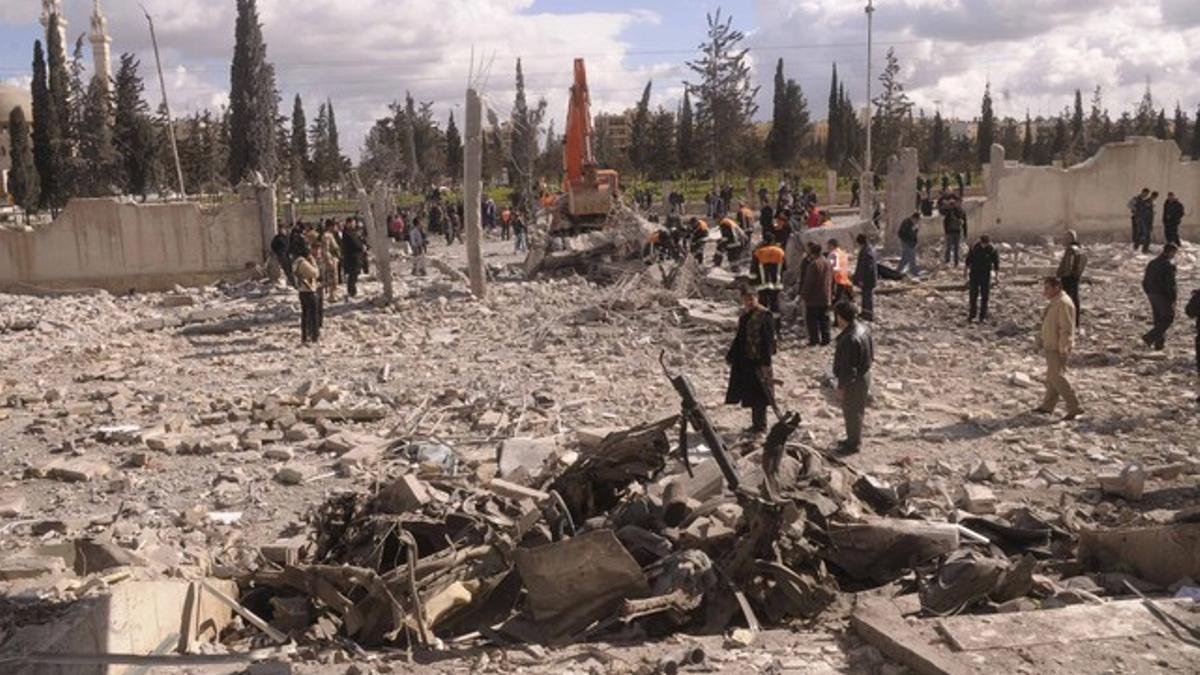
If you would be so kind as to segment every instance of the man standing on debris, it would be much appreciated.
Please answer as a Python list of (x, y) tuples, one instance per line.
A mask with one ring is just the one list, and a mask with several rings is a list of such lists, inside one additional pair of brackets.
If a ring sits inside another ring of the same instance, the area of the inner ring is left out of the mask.
[(417, 276), (426, 276), (425, 262), (426, 244), (426, 239), (419, 216), (414, 216), (410, 225), (407, 229), (408, 241), (413, 260), (412, 271), (412, 275)]
[(1061, 396), (1067, 406), (1067, 413), (1063, 421), (1075, 420), (1083, 412), (1072, 386), (1066, 377), (1068, 359), (1074, 348), (1075, 330), (1075, 310), (1070, 298), (1063, 292), (1061, 280), (1057, 277), (1047, 277), (1043, 283), (1043, 295), (1049, 301), (1044, 311), (1039, 343), (1046, 360), (1045, 392), (1043, 403), (1033, 411), (1042, 414), (1052, 414)]
[(841, 248), (837, 239), (829, 239), (827, 243), (826, 255), (832, 268), (834, 288), (833, 300), (835, 304), (845, 300), (851, 300), (853, 296), (853, 287), (850, 275), (850, 262), (848, 253)]
[(278, 225), (276, 234), (272, 239), (270, 247), (275, 260), (283, 272), (287, 281), (289, 287), (295, 287), (294, 274), (289, 253), (290, 243), (290, 239), (288, 231), (285, 225), (281, 221)]
[(800, 296), (805, 308), (805, 319), (809, 346), (828, 345), (831, 340), (829, 317), (829, 309), (832, 303), (833, 291), (833, 271), (828, 259), (823, 255), (820, 245), (811, 241), (807, 246), (807, 254), (802, 265), (800, 275)]
[(322, 287), (329, 302), (335, 301), (338, 282), (338, 274), (341, 263), (341, 253), (335, 229), (334, 221), (326, 220), (320, 239), (321, 254), (318, 256), (322, 263)]
[(1087, 257), (1078, 242), (1077, 233), (1073, 230), (1067, 230), (1064, 235), (1064, 243), (1065, 247), (1056, 274), (1062, 283), (1063, 290), (1070, 298), (1075, 307), (1076, 328), (1080, 326), (1082, 313), (1079, 295), (1080, 282), (1087, 265)]
[(293, 271), (297, 284), (301, 309), (301, 328), (302, 344), (317, 343), (319, 339), (319, 297), (320, 289), (319, 281), (320, 273), (316, 265), (311, 258), (311, 253), (306, 244), (302, 244), (294, 261), (294, 267)]
[(1197, 383), (1197, 403), (1200, 403), (1200, 289), (1194, 290), (1185, 310), (1186, 315), (1196, 321), (1195, 352), (1198, 380)]
[(513, 214), (512, 223), (512, 228), (515, 241), (514, 250), (515, 253), (523, 253), (528, 251), (527, 232), (527, 227), (522, 214), (519, 211)]
[(1142, 337), (1143, 342), (1149, 347), (1155, 350), (1161, 350), (1165, 347), (1166, 333), (1174, 321), (1177, 296), (1176, 266), (1174, 260), (1178, 247), (1172, 243), (1167, 243), (1160, 254), (1147, 265), (1144, 275), (1142, 285), (1151, 305), (1153, 321), (1153, 328)]
[(501, 240), (506, 241), (510, 239), (510, 234), (512, 225), (513, 211), (509, 208), (504, 208), (500, 214)]
[(874, 321), (874, 297), (878, 279), (878, 272), (876, 252), (868, 237), (864, 234), (860, 234), (855, 238), (858, 245), (858, 252), (855, 269), (852, 279), (854, 285), (860, 289), (862, 306), (860, 318), (865, 321)]
[(968, 277), (969, 297), (969, 315), (968, 322), (974, 322), (977, 315), (980, 323), (985, 322), (987, 318), (992, 280), (992, 272), (996, 273), (998, 281), (1000, 258), (988, 235), (983, 235), (969, 251), (966, 257), (964, 273)]
[(858, 179), (854, 179), (851, 184), (851, 200), (849, 206), (852, 208), (856, 208), (860, 206), (861, 202), (861, 187)]
[(1184, 208), (1173, 192), (1168, 192), (1166, 200), (1163, 207), (1163, 214), (1164, 236), (1166, 242), (1175, 244), (1177, 247), (1181, 246), (1181, 241), (1179, 233), (1179, 229), (1184, 216)]
[(742, 298), (745, 308), (739, 320), (737, 334), (726, 355), (726, 361), (730, 366), (730, 376), (725, 400), (726, 404), (737, 404), (752, 409), (752, 433), (766, 432), (767, 408), (774, 404), (772, 357), (777, 349), (774, 317), (759, 303), (754, 291), (747, 287), (742, 290)]
[(919, 241), (919, 233), (921, 213), (915, 210), (909, 217), (902, 221), (898, 231), (898, 236), (901, 246), (901, 257), (897, 272), (903, 274), (907, 273), (914, 277), (919, 276), (918, 255), (917, 249)]
[(967, 237), (967, 224), (966, 215), (959, 201), (951, 195), (946, 201), (943, 211), (943, 221), (945, 240), (944, 263), (949, 263), (952, 256), (954, 266), (958, 267), (961, 243)]
[(783, 287), (782, 280), (786, 256), (783, 248), (778, 244), (774, 242), (773, 237), (770, 233), (765, 233), (763, 242), (753, 251), (751, 277), (755, 284), (758, 294), (759, 303), (770, 311), (778, 322), (780, 316), (779, 294)]
[(858, 452), (861, 448), (863, 420), (870, 391), (874, 347), (870, 329), (862, 322), (858, 321), (858, 309), (852, 302), (840, 302), (834, 309), (837, 325), (842, 330), (838, 336), (833, 364), (833, 369), (837, 382), (836, 398), (842, 409), (847, 438), (838, 444), (838, 449), (841, 453), (850, 454)]
[(1135, 250), (1140, 247), (1141, 237), (1142, 203), (1150, 198), (1150, 188), (1143, 188), (1139, 193), (1135, 195), (1128, 201), (1127, 205), (1131, 218), (1131, 241)]
[(365, 246), (359, 229), (356, 223), (349, 221), (342, 237), (342, 251), (348, 299), (357, 297), (357, 288), (358, 278), (363, 268), (363, 262), (365, 255)]

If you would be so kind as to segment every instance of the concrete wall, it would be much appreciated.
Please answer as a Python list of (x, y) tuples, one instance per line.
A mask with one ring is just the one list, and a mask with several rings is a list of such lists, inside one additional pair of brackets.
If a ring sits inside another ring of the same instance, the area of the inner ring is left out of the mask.
[(1005, 239), (1031, 238), (1057, 234), (1069, 229), (1076, 229), (1080, 236), (1095, 240), (1127, 239), (1130, 235), (1130, 218), (1126, 204), (1143, 186), (1158, 191), (1153, 240), (1162, 242), (1161, 207), (1167, 193), (1173, 190), (1184, 205), (1186, 214), (1182, 229), (1183, 237), (1194, 238), (1200, 234), (1200, 161), (1181, 161), (1181, 152), (1174, 141), (1135, 136), (1123, 142), (1107, 144), (1093, 157), (1070, 168), (1036, 167), (1005, 162), (1003, 147), (994, 146), (988, 173), (988, 198), (968, 206), (971, 236), (986, 233)]
[(53, 223), (30, 232), (0, 230), (0, 290), (22, 292), (34, 287), (63, 288), (103, 288), (114, 292), (163, 290), (177, 285), (200, 285), (220, 279), (250, 277), (262, 259), (266, 244), (258, 199), (202, 209), (197, 203), (137, 204), (110, 199), (72, 200)]

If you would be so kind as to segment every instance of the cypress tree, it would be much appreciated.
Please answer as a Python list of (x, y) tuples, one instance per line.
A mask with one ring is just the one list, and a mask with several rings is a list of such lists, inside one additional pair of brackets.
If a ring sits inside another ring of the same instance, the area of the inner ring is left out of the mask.
[[(449, 118), (445, 134), (447, 171), (451, 180), (455, 182), (461, 179), (463, 168), (463, 147), (461, 135), (455, 123), (453, 112), (451, 112)], [(547, 141), (549, 145), (553, 140), (552, 138)]]
[(696, 156), (693, 148), (694, 138), (694, 131), (693, 112), (689, 92), (685, 89), (682, 102), (679, 109), (676, 136), (676, 146), (679, 170), (686, 172), (695, 168)]
[(1195, 127), (1192, 134), (1191, 157), (1194, 160), (1200, 160), (1200, 106), (1198, 106), (1195, 118)]
[(1168, 128), (1167, 121), (1164, 109), (1160, 109), (1154, 123), (1154, 136), (1161, 140), (1166, 140), (1168, 136)]
[(1028, 108), (1024, 125), (1024, 136), (1021, 157), (1021, 162), (1025, 164), (1031, 164), (1033, 157), (1033, 128)]
[(830, 169), (838, 169), (844, 157), (845, 149), (843, 142), (845, 134), (842, 127), (841, 92), (839, 88), (836, 63), (834, 63), (832, 69), (831, 83), (828, 102), (827, 125), (827, 133), (825, 153), (826, 162)]
[(777, 61), (774, 77), (772, 124), (766, 142), (769, 157), (776, 168), (783, 168), (790, 158), (784, 148), (785, 138), (791, 133), (788, 127), (790, 122), (786, 105), (786, 84), (783, 71), (783, 60), (780, 56)]
[(148, 113), (149, 107), (143, 98), (144, 84), (137, 72), (139, 63), (132, 53), (121, 54), (119, 68), (114, 82), (115, 111), (114, 116), (113, 137), (119, 153), (125, 192), (145, 197), (153, 186), (157, 146), (153, 124)]
[(33, 75), (31, 90), (33, 119), (37, 121), (32, 128), (33, 155), (38, 177), (39, 190), (38, 194), (37, 209), (57, 208), (57, 200), (61, 190), (61, 181), (63, 170), (61, 158), (57, 151), (61, 130), (57, 123), (59, 116), (49, 89), (47, 66), (41, 42), (35, 40), (33, 60)]
[(318, 114), (309, 131), (310, 144), (312, 152), (311, 159), (311, 169), (309, 173), (309, 180), (313, 189), (314, 197), (319, 201), (324, 178), (324, 168), (327, 149), (328, 131), (328, 111), (325, 103), (320, 103), (318, 110)]
[(296, 93), (291, 120), (289, 178), (292, 192), (294, 197), (303, 197), (310, 163), (307, 123), (305, 113), (300, 95)]
[(112, 122), (113, 110), (107, 84), (94, 77), (88, 85), (82, 109), (82, 122), (78, 136), (81, 164), (86, 170), (81, 173), (78, 186), (81, 195), (94, 197), (114, 194), (120, 184), (119, 171), (119, 157), (114, 144)]
[(986, 164), (990, 162), (990, 156), (991, 146), (995, 139), (995, 120), (990, 92), (990, 82), (986, 85), (982, 101), (981, 112), (977, 135), (978, 142), (977, 153), (977, 161), (981, 164)]
[(256, 0), (237, 0), (237, 17), (235, 29), (235, 48), (231, 67), (229, 176), (230, 184), (236, 184), (247, 177), (251, 171), (259, 171), (266, 178), (274, 177), (275, 170), (275, 126), (278, 107), (274, 81), (274, 69), (266, 60), (266, 48), (259, 20)]
[(1073, 139), (1079, 139), (1084, 131), (1084, 116), (1081, 92), (1079, 89), (1075, 89), (1074, 108), (1071, 123), (1071, 131)]
[(331, 100), (327, 99), (326, 104), (327, 113), (326, 164), (325, 168), (327, 181), (331, 184), (338, 184), (345, 169), (345, 160), (341, 152), (339, 136), (334, 108)]
[(649, 104), (651, 92), (652, 81), (648, 81), (645, 86), (641, 97), (636, 107), (630, 128), (630, 137), (629, 160), (633, 168), (640, 174), (645, 174), (653, 157), (653, 152), (650, 139), (650, 114)]
[(946, 126), (939, 110), (936, 110), (932, 124), (929, 147), (929, 166), (935, 170), (939, 168), (945, 156), (946, 146), (945, 148)]
[(39, 181), (34, 159), (33, 146), (29, 126), (23, 109), (19, 106), (11, 109), (8, 121), (9, 125), (11, 169), (9, 174), (6, 188), (14, 203), (24, 209), (27, 219), (29, 213), (37, 209), (39, 198)]
[(1182, 109), (1178, 102), (1177, 103), (1174, 115), (1173, 132), (1173, 138), (1182, 153), (1187, 147), (1188, 131), (1189, 124), (1187, 116)]

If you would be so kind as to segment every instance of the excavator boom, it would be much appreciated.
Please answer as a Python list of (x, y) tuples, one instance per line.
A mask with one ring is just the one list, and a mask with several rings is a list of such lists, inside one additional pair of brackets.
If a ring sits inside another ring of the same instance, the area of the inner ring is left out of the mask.
[(618, 188), (618, 175), (615, 171), (598, 169), (592, 152), (592, 141), (593, 131), (585, 65), (583, 59), (574, 59), (574, 81), (570, 91), (564, 149), (565, 188), (567, 195), (568, 215), (574, 218), (590, 217), (606, 215), (611, 208)]

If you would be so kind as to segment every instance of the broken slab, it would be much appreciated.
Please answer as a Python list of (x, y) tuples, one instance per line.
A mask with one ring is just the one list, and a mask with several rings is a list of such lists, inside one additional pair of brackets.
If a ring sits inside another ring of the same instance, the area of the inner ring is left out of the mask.
[(559, 447), (557, 439), (553, 437), (540, 438), (516, 437), (504, 440), (498, 449), (498, 459), (499, 475), (503, 478), (515, 482), (524, 483), (540, 475), (547, 460), (558, 455)]
[(709, 326), (726, 330), (733, 330), (737, 328), (738, 322), (738, 314), (736, 309), (727, 304), (720, 304), (704, 300), (681, 298), (678, 302), (685, 311), (687, 319), (693, 323)]
[(16, 490), (5, 490), (0, 492), (0, 518), (14, 518), (20, 515), (24, 510), (26, 506), (26, 499), (23, 493)]
[(1144, 492), (1146, 478), (1147, 474), (1140, 462), (1134, 462), (1126, 465), (1118, 474), (1103, 474), (1097, 477), (1102, 493), (1120, 497), (1129, 501), (1135, 501), (1140, 500)]
[(381, 490), (378, 497), (380, 508), (384, 513), (395, 514), (401, 514), (421, 508), (432, 500), (427, 486), (415, 474), (407, 474), (396, 479)]
[(87, 482), (107, 476), (113, 470), (110, 466), (102, 462), (81, 458), (75, 458), (67, 460), (54, 460), (45, 470), (45, 476), (50, 479), (68, 482)]
[(997, 498), (991, 489), (981, 485), (969, 483), (965, 483), (960, 488), (958, 498), (959, 505), (968, 512), (976, 515), (991, 514), (996, 512)]
[(1200, 578), (1200, 524), (1187, 523), (1155, 527), (1121, 529), (1117, 530), (1082, 530), (1079, 535), (1078, 558), (1088, 569), (1104, 572), (1128, 572), (1142, 579), (1167, 587), (1186, 577)]
[(980, 672), (960, 657), (950, 652), (938, 636), (917, 631), (906, 621), (897, 605), (892, 599), (884, 597), (858, 597), (851, 615), (851, 625), (860, 638), (894, 661), (901, 663), (920, 675), (970, 675)]
[(955, 524), (911, 520), (874, 518), (860, 524), (830, 527), (829, 534), (832, 546), (822, 553), (824, 557), (856, 579), (886, 582), (906, 572), (915, 566), (956, 550), (959, 544), (959, 530)]

